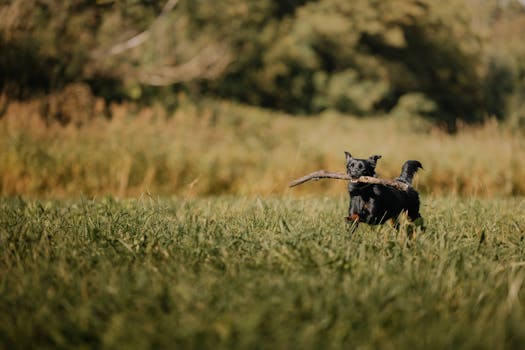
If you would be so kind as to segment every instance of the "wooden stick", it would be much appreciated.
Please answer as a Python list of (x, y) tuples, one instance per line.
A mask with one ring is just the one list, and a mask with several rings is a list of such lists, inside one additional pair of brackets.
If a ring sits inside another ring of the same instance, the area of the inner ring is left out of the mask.
[(311, 180), (318, 180), (322, 178), (338, 179), (343, 180), (350, 181), (354, 183), (366, 183), (375, 184), (394, 187), (400, 190), (407, 191), (411, 186), (405, 183), (398, 181), (379, 178), (367, 176), (362, 176), (357, 179), (352, 179), (348, 174), (342, 173), (338, 173), (328, 172), (324, 170), (320, 170), (306, 175), (293, 181), (289, 185), (289, 187), (293, 187), (304, 183)]

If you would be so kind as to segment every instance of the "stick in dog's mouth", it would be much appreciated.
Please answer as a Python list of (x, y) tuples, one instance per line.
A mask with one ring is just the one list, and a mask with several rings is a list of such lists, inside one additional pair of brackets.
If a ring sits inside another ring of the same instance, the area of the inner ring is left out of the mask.
[(293, 181), (289, 185), (289, 187), (293, 187), (301, 184), (306, 182), (310, 180), (318, 180), (322, 178), (326, 178), (344, 180), (349, 181), (352, 183), (368, 183), (394, 187), (404, 191), (407, 191), (411, 186), (405, 183), (398, 181), (366, 176), (361, 176), (358, 178), (351, 178), (348, 174), (340, 173), (336, 173), (328, 172), (324, 170), (320, 170), (315, 172), (311, 173)]

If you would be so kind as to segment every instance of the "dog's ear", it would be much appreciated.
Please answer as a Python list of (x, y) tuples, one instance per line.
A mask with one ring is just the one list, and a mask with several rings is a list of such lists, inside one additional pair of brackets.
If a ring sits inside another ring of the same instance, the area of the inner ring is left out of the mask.
[(352, 158), (352, 157), (350, 153), (346, 151), (344, 151), (345, 155), (346, 162), (349, 162)]
[(382, 158), (382, 156), (380, 155), (373, 155), (369, 157), (369, 162), (371, 162), (375, 168), (378, 159)]

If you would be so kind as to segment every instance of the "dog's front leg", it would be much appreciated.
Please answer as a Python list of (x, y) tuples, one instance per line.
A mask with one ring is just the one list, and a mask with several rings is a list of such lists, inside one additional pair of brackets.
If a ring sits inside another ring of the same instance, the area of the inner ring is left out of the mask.
[(361, 220), (359, 216), (360, 215), (353, 213), (355, 214), (349, 214), (351, 215), (345, 217), (345, 218), (347, 222), (350, 226), (350, 234), (352, 234), (357, 230), (359, 223)]
[(360, 212), (360, 208), (363, 206), (363, 202), (361, 197), (357, 196), (350, 198), (349, 206), (348, 211), (348, 216), (345, 217), (347, 223), (351, 224), (351, 233), (352, 233), (357, 229), (359, 222), (362, 222), (362, 219), (358, 213)]

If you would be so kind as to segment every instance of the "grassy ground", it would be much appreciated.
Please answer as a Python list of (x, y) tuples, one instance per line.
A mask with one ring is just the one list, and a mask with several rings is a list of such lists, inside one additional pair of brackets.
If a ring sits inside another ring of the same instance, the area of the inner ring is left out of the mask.
[(446, 348), (475, 349), (521, 348), (525, 342), (525, 295), (522, 288), (525, 277), (525, 215), (525, 200), (519, 197), (502, 199), (468, 199), (423, 197), (423, 212), (428, 230), (407, 241), (405, 225), (399, 232), (388, 226), (377, 228), (362, 226), (352, 237), (345, 226), (346, 198), (231, 198), (158, 200), (146, 196), (136, 200), (117, 200), (109, 197), (96, 200), (30, 201), (0, 198), (0, 348), (12, 349), (41, 347), (140, 348), (307, 349), (332, 348)]
[[(376, 169), (382, 177), (396, 177), (406, 159), (419, 159), (426, 169), (416, 177), (417, 187), (424, 193), (486, 196), (509, 195), (525, 195), (525, 137), (516, 130), (510, 130), (503, 125), (492, 122), (476, 127), (460, 127), (458, 134), (449, 135), (417, 118), (397, 117), (358, 118), (327, 113), (316, 117), (294, 117), (224, 102), (203, 102), (197, 106), (190, 103), (182, 106), (171, 116), (161, 108), (136, 110), (128, 106), (113, 106), (111, 120), (97, 119), (80, 127), (45, 124), (39, 116), (26, 107), (17, 108), (13, 103), (0, 122), (0, 195), (19, 195), (45, 197), (76, 197), (81, 193), (88, 196), (95, 195), (137, 196), (146, 192), (165, 196), (174, 194), (189, 197), (204, 195), (288, 195), (287, 184), (290, 180), (319, 169), (343, 171), (345, 149), (357, 157), (367, 157), (373, 154), (383, 155)], [(340, 194), (344, 187), (334, 181), (325, 181), (316, 185), (294, 189), (293, 194)]]

